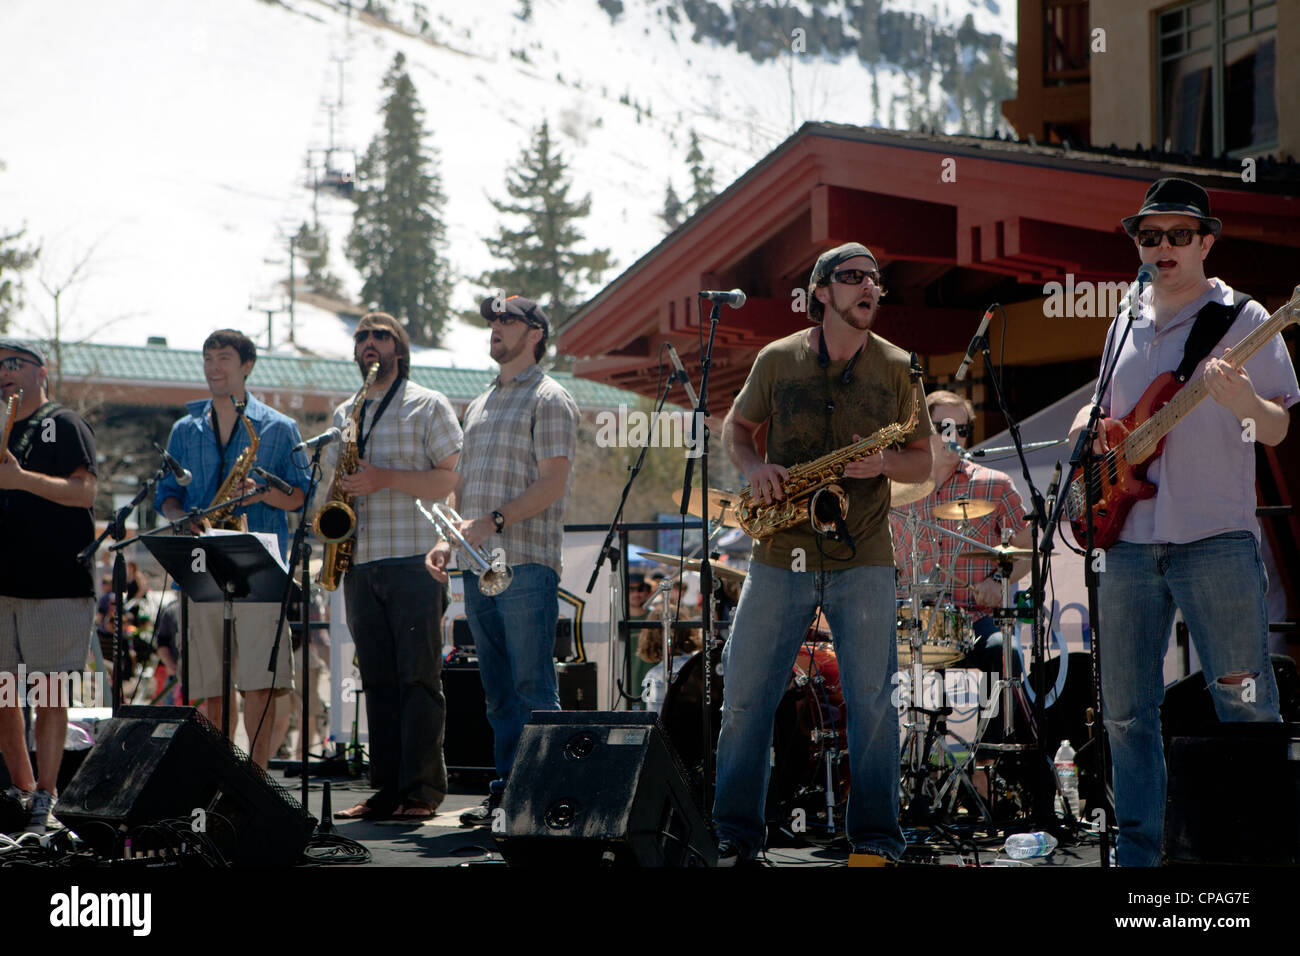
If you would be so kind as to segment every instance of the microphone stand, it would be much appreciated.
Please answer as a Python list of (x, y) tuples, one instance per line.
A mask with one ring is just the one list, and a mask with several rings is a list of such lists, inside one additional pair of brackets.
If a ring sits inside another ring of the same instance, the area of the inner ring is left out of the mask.
[[(309, 764), (307, 743), (309, 739), (308, 719), (309, 715), (309, 694), (305, 683), (309, 680), (310, 610), (311, 598), (309, 568), (311, 545), (306, 541), (307, 515), (321, 476), (320, 460), (325, 444), (315, 447), (309, 466), (309, 483), (299, 515), (299, 521), (292, 540), (284, 590), (282, 595), (276, 633), (267, 669), (274, 675), (294, 582), (294, 572), (301, 564), (301, 579), (302, 599), (301, 615), (303, 631), (302, 642), (302, 664), (303, 668), (302, 709), (300, 728), (301, 754), (301, 777), (302, 807), (308, 807)], [(274, 698), (274, 679), (272, 693), (268, 700), (266, 709)]]
[[(1050, 556), (1052, 538), (1069, 499), (1069, 489), (1076, 473), (1081, 469), (1084, 476), (1084, 501), (1085, 539), (1084, 574), (1088, 597), (1089, 643), (1094, 691), (1094, 702), (1097, 731), (1095, 737), (1087, 743), (1096, 745), (1096, 762), (1099, 781), (1114, 807), (1113, 790), (1106, 785), (1109, 778), (1107, 732), (1105, 728), (1101, 676), (1101, 633), (1099, 609), (1099, 581), (1093, 567), (1095, 544), (1094, 515), (1097, 503), (1097, 486), (1087, 479), (1095, 465), (1103, 459), (1094, 454), (1094, 446), (1101, 427), (1101, 407), (1093, 402), (1087, 424), (1079, 436), (1069, 459), (1070, 466), (1048, 526), (1043, 546), (1045, 564)], [(1105, 394), (1117, 365), (1119, 355), (1132, 327), (1135, 310), (1130, 306), (1128, 320), (1117, 344), (1105, 358), (1098, 380), (1096, 393), (1099, 398)], [(1110, 867), (1110, 822), (1103, 813), (1099, 839), (1100, 867)], [(1135, 305), (1140, 299), (1140, 290), (1134, 298)]]
[[(1055, 817), (1053, 796), (1061, 787), (1054, 770), (1053, 757), (1046, 754), (1043, 732), (1045, 724), (1046, 645), (1042, 611), (1043, 595), (1041, 569), (1037, 561), (1031, 561), (1032, 661), (1039, 664), (1030, 726), (1037, 765), (1051, 768), (1051, 778), (1054, 782), (1053, 793), (1049, 796), (1039, 774), (1031, 774), (1033, 812), (1038, 826), (1059, 835), (1060, 829)], [(1040, 530), (1048, 519), (1044, 498), (1034, 483), (1026, 457), (1019, 425), (1010, 413), (991, 354), (987, 337), (982, 335), (979, 347), (983, 354), (987, 377), (993, 386), (998, 405), (1008, 424), (1008, 430), (1016, 450), (1033, 507), (1031, 519), (1031, 549), (1037, 553)], [(1011, 644), (1017, 624), (1017, 610), (1009, 606), (1001, 609), (997, 616), (1002, 627), (1003, 649), (1004, 689), (1003, 693), (1004, 727), (1010, 730), (1012, 714)], [(1075, 812), (1067, 805), (1067, 815)]]
[[(713, 579), (707, 538), (701, 552), (700, 585), (703, 598), (701, 611), (702, 635), (701, 659), (703, 683), (701, 728), (704, 763), (702, 785), (702, 810), (707, 824), (712, 827), (711, 792), (716, 761), (711, 733), (712, 683), (713, 670), (711, 655), (715, 639), (712, 609)], [(710, 329), (708, 340), (701, 357), (702, 376), (695, 413), (692, 417), (692, 452), (699, 450), (702, 489), (701, 516), (706, 536), (709, 525), (708, 469), (709, 455), (707, 416), (708, 388), (716, 332), (720, 319), (720, 302), (713, 300), (709, 317)], [(685, 471), (680, 513), (684, 519), (689, 509), (695, 458), (688, 456)]]
[[(629, 469), (629, 474), (622, 491), (619, 503), (598, 553), (598, 557), (586, 587), (586, 594), (592, 593), (603, 563), (609, 559), (620, 576), (621, 590), (623, 597), (623, 619), (625, 624), (629, 610), (627, 595), (628, 584), (626, 555), (627, 535), (619, 531), (625, 506), (632, 487), (642, 468), (650, 443), (648, 439), (641, 449), (635, 462)], [(628, 647), (624, 659), (623, 675), (617, 682), (621, 697), (631, 697), (622, 686), (622, 678), (631, 679), (631, 660), (632, 650), (631, 631), (620, 625), (620, 630), (627, 640)], [(652, 422), (657, 422), (672, 386), (678, 377), (674, 370), (664, 381), (652, 414)], [(667, 642), (664, 647), (665, 688), (671, 683), (671, 645)], [(615, 534), (619, 534), (620, 545), (616, 548), (613, 544)], [(662, 370), (662, 350), (660, 365)]]
[(115, 597), (114, 634), (112, 661), (113, 672), (111, 704), (112, 713), (115, 717), (122, 703), (122, 677), (120, 667), (123, 656), (123, 635), (126, 580), (126, 565), (122, 549), (137, 540), (138, 536), (126, 541), (126, 520), (170, 469), (164, 464), (152, 477), (146, 480), (130, 503), (120, 508), (101, 535), (78, 554), (77, 561), (90, 568), (93, 580), (93, 558), (102, 543), (110, 537), (117, 543), (111, 549), (114, 553), (114, 563), (112, 575), (112, 585)]

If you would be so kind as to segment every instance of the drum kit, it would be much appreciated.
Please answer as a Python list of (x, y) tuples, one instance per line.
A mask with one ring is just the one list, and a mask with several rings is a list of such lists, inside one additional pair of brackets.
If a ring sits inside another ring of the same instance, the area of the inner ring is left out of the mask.
[[(925, 520), (910, 506), (932, 494), (935, 482), (891, 483), (891, 509), (908, 531), (910, 579), (901, 584), (897, 610), (898, 677), (909, 676), (899, 792), (905, 821), (953, 822), (961, 806), (983, 823), (992, 823), (990, 806), (973, 781), (977, 751), (1023, 749), (1020, 744), (983, 742), (994, 720), (985, 712), (971, 741), (953, 734), (946, 723), (955, 710), (946, 704), (941, 689), (937, 706), (927, 707), (922, 689), (927, 679), (942, 686), (946, 667), (964, 660), (976, 643), (971, 613), (952, 602), (958, 562), (994, 562), (1002, 571), (1002, 609), (993, 614), (1006, 635), (1015, 627), (1011, 573), (1012, 562), (1031, 557), (1031, 552), (1006, 545), (991, 546), (969, 536), (972, 522), (994, 511), (994, 502), (976, 499), (957, 499), (932, 508), (933, 521)], [(769, 822), (787, 826), (796, 811), (803, 810), (804, 838), (828, 839), (842, 833), (849, 792), (847, 718), (836, 655), (823, 617), (810, 625), (776, 716), (771, 777), (767, 801)], [(721, 723), (723, 687), (722, 648), (729, 623), (714, 613), (720, 634), (715, 644), (693, 654), (673, 675), (662, 706), (661, 721), (699, 792), (703, 767), (703, 661), (712, 669), (711, 746), (715, 751)], [(710, 544), (723, 529), (738, 527), (735, 493), (709, 489)], [(643, 557), (680, 569), (660, 583), (657, 594), (666, 594), (682, 570), (700, 570), (697, 557), (643, 551)], [(949, 563), (922, 576), (923, 541), (932, 547), (945, 537), (958, 543)], [(1011, 714), (1019, 680), (999, 679), (990, 697), (1000, 696), (1003, 740), (1011, 738)], [(746, 573), (711, 561), (713, 576), (723, 584), (743, 585)], [(673, 630), (676, 607), (664, 612), (665, 636)], [(1004, 641), (1004, 675), (1010, 675), (1011, 641)], [(700, 515), (699, 500), (692, 500), (689, 513)]]
[[(891, 510), (905, 528), (910, 579), (901, 582), (898, 604), (898, 637), (899, 677), (907, 683), (900, 796), (904, 819), (910, 822), (953, 823), (962, 804), (980, 823), (991, 824), (994, 818), (984, 794), (974, 785), (977, 756), (994, 751), (1011, 752), (1025, 749), (1024, 744), (984, 742), (1000, 711), (1002, 741), (1011, 739), (1014, 701), (1020, 700), (1022, 713), (1028, 712), (1020, 678), (1013, 675), (1011, 657), (1017, 612), (1012, 606), (1013, 562), (1033, 557), (1033, 552), (1008, 545), (1006, 530), (1003, 544), (994, 546), (970, 537), (973, 522), (994, 512), (997, 506), (990, 500), (959, 498), (932, 507), (931, 517), (954, 527), (923, 519), (912, 505), (931, 493), (927, 483), (907, 486), (892, 483)], [(970, 586), (957, 576), (958, 563), (973, 560), (996, 563), (1001, 587), (1000, 607), (991, 615), (1004, 635), (1001, 675), (981, 704), (997, 703), (996, 707), (983, 706), (973, 739), (965, 740), (947, 725), (955, 709), (947, 702), (946, 666), (957, 664), (963, 668), (976, 643), (972, 615), (952, 601), (957, 585)], [(956, 545), (946, 566), (942, 558), (945, 537)], [(923, 560), (932, 554), (938, 555), (926, 576), (922, 574)]]

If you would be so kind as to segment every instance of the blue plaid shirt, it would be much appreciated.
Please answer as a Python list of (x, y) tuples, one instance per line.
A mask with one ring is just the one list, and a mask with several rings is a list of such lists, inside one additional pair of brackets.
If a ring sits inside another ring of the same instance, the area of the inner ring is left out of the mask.
[[(249, 444), (247, 430), (238, 422), (222, 458), (212, 426), (211, 413), (212, 399), (187, 402), (188, 416), (177, 421), (171, 432), (167, 451), (194, 475), (189, 486), (181, 487), (169, 472), (157, 487), (153, 506), (161, 513), (162, 502), (169, 497), (176, 497), (186, 510), (210, 506), (218, 489), (240, 454)], [(309, 482), (307, 471), (292, 461), (292, 448), (302, 440), (297, 424), (291, 419), (249, 395), (245, 416), (258, 433), (260, 442), (256, 464), (305, 492)], [(287, 559), (288, 537), (287, 512), (262, 502), (239, 508), (236, 513), (246, 515), (250, 532), (276, 533), (282, 554)]]

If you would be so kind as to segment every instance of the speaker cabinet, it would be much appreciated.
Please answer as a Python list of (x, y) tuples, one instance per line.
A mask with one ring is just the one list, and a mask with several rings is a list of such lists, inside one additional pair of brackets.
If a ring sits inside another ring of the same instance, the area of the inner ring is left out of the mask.
[(1220, 725), (1213, 736), (1173, 737), (1168, 748), (1168, 777), (1163, 854), (1167, 863), (1278, 865), (1300, 865), (1300, 727), (1290, 724), (1233, 723)]
[(703, 818), (691, 798), (678, 760), (660, 729), (655, 715), (642, 712), (534, 712), (522, 735), (501, 806), (503, 813), (492, 830), (504, 857), (512, 866), (623, 867), (711, 866), (717, 861), (714, 845)]
[(192, 707), (127, 706), (102, 728), (96, 743), (56, 804), (55, 817), (103, 855), (119, 856), (124, 838), (149, 834), (193, 832), (200, 825), (208, 841), (229, 864), (259, 866), (288, 866), (297, 863), (317, 823), (293, 798), (235, 748)]
[(449, 770), (463, 772), (493, 771), (495, 766), (493, 751), (493, 732), (486, 716), (484, 693), (477, 662), (448, 662), (442, 668), (442, 681), (446, 705), (446, 727), (444, 737), (444, 757)]

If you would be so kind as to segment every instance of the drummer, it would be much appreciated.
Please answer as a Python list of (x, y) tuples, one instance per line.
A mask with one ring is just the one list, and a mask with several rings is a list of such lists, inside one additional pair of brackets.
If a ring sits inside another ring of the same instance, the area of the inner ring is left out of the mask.
[[(912, 510), (920, 518), (990, 545), (1001, 545), (1003, 529), (1011, 529), (1010, 545), (1028, 549), (1032, 543), (1023, 501), (1007, 474), (978, 464), (963, 456), (974, 433), (974, 408), (970, 401), (948, 390), (930, 392), (925, 398), (936, 432), (931, 438), (933, 453), (932, 476), (934, 491), (900, 511)], [(921, 563), (920, 579), (935, 585), (949, 584), (943, 598), (972, 614), (977, 642), (968, 656), (953, 666), (977, 667), (988, 672), (1001, 673), (1001, 635), (991, 613), (1002, 604), (1002, 590), (996, 561), (981, 555), (970, 555), (970, 546), (951, 536), (923, 527), (918, 532), (917, 548)], [(912, 537), (897, 510), (890, 513), (896, 562), (899, 569), (900, 597), (905, 595), (913, 579), (911, 563)], [(934, 510), (943, 504), (968, 499), (969, 527), (961, 527), (957, 520), (937, 518)], [(1030, 560), (1015, 561), (1010, 578), (1016, 582), (1030, 571)], [(1022, 666), (1017, 656), (1012, 669), (1018, 675)]]

